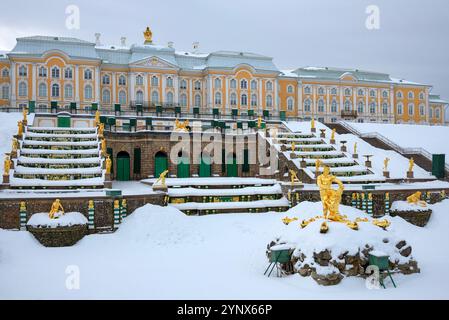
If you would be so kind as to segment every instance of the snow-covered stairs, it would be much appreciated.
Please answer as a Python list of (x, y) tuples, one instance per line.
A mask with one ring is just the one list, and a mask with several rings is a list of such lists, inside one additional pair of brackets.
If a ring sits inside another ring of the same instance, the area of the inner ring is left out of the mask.
[(39, 188), (102, 188), (104, 184), (104, 172), (102, 168), (103, 160), (101, 156), (101, 150), (100, 143), (96, 128), (71, 128), (49, 127), (26, 127), (17, 157), (14, 161), (14, 170), (9, 182), (12, 188), (32, 189)]

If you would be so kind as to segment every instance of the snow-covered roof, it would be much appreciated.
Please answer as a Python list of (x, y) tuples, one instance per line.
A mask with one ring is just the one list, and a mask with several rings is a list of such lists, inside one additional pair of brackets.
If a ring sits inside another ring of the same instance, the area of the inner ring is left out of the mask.
[(430, 103), (439, 104), (449, 104), (449, 102), (444, 100), (440, 98), (440, 95), (432, 94), (430, 94), (429, 97), (429, 101)]

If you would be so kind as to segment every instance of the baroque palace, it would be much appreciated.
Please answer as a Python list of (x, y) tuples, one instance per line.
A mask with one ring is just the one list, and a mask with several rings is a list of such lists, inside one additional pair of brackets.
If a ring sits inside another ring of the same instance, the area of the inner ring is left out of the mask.
[(344, 69), (325, 67), (307, 67), (290, 70), (278, 70), (271, 57), (244, 52), (219, 51), (205, 54), (198, 52), (198, 43), (194, 43), (193, 52), (176, 51), (171, 42), (164, 46), (153, 44), (151, 30), (146, 28), (144, 45), (126, 46), (126, 39), (122, 37), (120, 46), (102, 46), (98, 35), (95, 43), (72, 38), (40, 36), (18, 38), (16, 46), (10, 52), (0, 55), (0, 108), (49, 108), (52, 103), (62, 108), (68, 108), (76, 104), (77, 108), (90, 108), (93, 104), (101, 110), (112, 110), (119, 104), (123, 107), (134, 107), (140, 105), (144, 108), (181, 108), (182, 112), (192, 112), (196, 109), (203, 114), (219, 113), (223, 115), (268, 115), (283, 118), (293, 117), (306, 120), (314, 118), (321, 122), (335, 122), (341, 119), (368, 122), (439, 124), (444, 122), (444, 113), (448, 103), (431, 93), (432, 86), (390, 77), (388, 74), (351, 69)]

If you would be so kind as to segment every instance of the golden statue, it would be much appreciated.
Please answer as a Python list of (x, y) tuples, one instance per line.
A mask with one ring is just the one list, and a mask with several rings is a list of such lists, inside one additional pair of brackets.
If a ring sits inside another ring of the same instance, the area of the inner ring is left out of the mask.
[(27, 122), (27, 118), (28, 110), (27, 108), (23, 108), (22, 115), (23, 113), (23, 121), (26, 122)]
[[(341, 201), (341, 197), (344, 189), (343, 183), (338, 179), (334, 176), (330, 174), (330, 170), (328, 166), (325, 166), (321, 175), (317, 179), (317, 184), (320, 190), (320, 196), (323, 206), (323, 213), (324, 217), (330, 220), (335, 221), (341, 221), (345, 219), (339, 214), (339, 206)], [(339, 187), (337, 190), (332, 189), (332, 184), (333, 182), (337, 183)]]
[(257, 126), (260, 130), (262, 122), (262, 118), (259, 114)]
[(17, 151), (19, 147), (19, 143), (17, 139), (15, 138), (13, 138), (12, 141), (12, 151), (15, 152)]
[(295, 142), (292, 142), (291, 147), (291, 152), (295, 152), (296, 148), (296, 146)]
[(22, 121), (18, 121), (18, 136), (22, 136), (23, 132), (23, 125)]
[(287, 216), (283, 218), (282, 221), (285, 225), (287, 225), (292, 222), (298, 220), (298, 218), (297, 217), (291, 218), (290, 218)]
[(409, 161), (409, 167), (408, 171), (411, 172), (413, 171), (414, 164), (414, 160), (412, 156)]
[(167, 175), (169, 171), (167, 170), (166, 170), (162, 172), (159, 177), (153, 184), (153, 186), (157, 185), (159, 181), (160, 183), (161, 181), (160, 185), (165, 188), (166, 186), (165, 179), (166, 181), (166, 175)]
[(101, 151), (103, 155), (106, 155), (106, 141), (107, 140), (103, 139), (101, 141)]
[(4, 162), (4, 175), (9, 175), (10, 170), (11, 166), (11, 161), (9, 157), (10, 156), (6, 156)]
[(94, 201), (93, 200), (89, 200), (88, 203), (88, 207), (89, 209), (93, 209), (94, 207)]
[(388, 166), (390, 159), (391, 158), (386, 157), (384, 160), (384, 165), (383, 169), (384, 171), (388, 171)]
[(353, 150), (353, 154), (357, 154), (357, 142), (355, 142), (354, 145)]
[(25, 201), (21, 201), (20, 204), (20, 209), (18, 210), (22, 211), (26, 211), (26, 203)]
[(289, 170), (291, 182), (292, 186), (295, 182), (300, 182), (298, 176), (297, 178), (297, 173), (292, 169)]
[(332, 128), (331, 136), (331, 140), (335, 140), (335, 135), (336, 131), (335, 127), (333, 130)]
[(427, 203), (425, 201), (421, 200), (421, 195), (423, 194), (419, 191), (418, 191), (413, 194), (407, 197), (407, 202), (411, 204), (418, 205), (422, 207), (427, 207)]
[(110, 156), (108, 155), (105, 161), (106, 174), (110, 174), (111, 173), (112, 161), (110, 158)]
[(322, 162), (318, 159), (316, 159), (315, 164), (315, 172), (318, 173), (319, 171), (319, 169), (322, 164)]
[(384, 220), (373, 219), (372, 222), (372, 224), (382, 228), (385, 229), (391, 224), (388, 220), (384, 219)]
[(100, 123), (98, 127), (98, 135), (101, 137), (103, 137), (104, 133), (104, 124), (102, 123)]
[(100, 123), (100, 112), (98, 109), (95, 113), (95, 126), (98, 126)]
[(328, 229), (329, 229), (327, 224), (325, 220), (321, 225), (320, 228), (320, 233), (327, 233)]
[(185, 121), (181, 123), (177, 118), (175, 121), (175, 131), (183, 131), (188, 132), (189, 130), (188, 128), (189, 124), (189, 120), (185, 120)]
[(59, 199), (56, 199), (53, 203), (50, 210), (49, 215), (50, 219), (54, 219), (60, 217), (58, 216), (54, 216), (58, 213), (60, 213), (64, 214), (64, 209), (61, 204)]
[(147, 26), (145, 31), (143, 33), (145, 41), (144, 44), (152, 44), (152, 32), (148, 26)]
[(315, 129), (315, 120), (313, 117), (311, 120), (311, 129)]

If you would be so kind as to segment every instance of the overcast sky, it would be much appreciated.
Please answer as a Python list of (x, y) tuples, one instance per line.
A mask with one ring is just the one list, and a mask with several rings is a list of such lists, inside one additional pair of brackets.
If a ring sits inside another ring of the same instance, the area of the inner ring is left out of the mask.
[[(442, 98), (449, 99), (449, 0), (299, 0), (185, 0), (181, 1), (167, 0), (128, 0), (124, 1), (98, 0), (76, 0), (32, 1), (14, 0), (3, 4), (0, 13), (0, 51), (13, 49), (16, 37), (40, 34), (78, 37), (85, 40), (94, 41), (94, 32), (100, 32), (103, 44), (120, 44), (120, 36), (126, 36), (128, 43), (143, 43), (142, 31), (148, 24), (152, 29), (155, 43), (164, 45), (169, 41), (173, 41), (177, 50), (190, 50), (194, 41), (200, 41), (200, 51), (235, 50), (253, 52), (272, 56), (276, 65), (282, 69), (291, 69), (302, 66), (327, 66), (356, 68), (389, 73), (395, 77), (434, 85), (433, 92), (441, 94)], [(80, 10), (80, 30), (67, 30), (65, 8), (71, 4), (77, 5)], [(370, 5), (377, 5), (380, 11), (380, 29), (368, 30), (364, 24), (368, 16), (365, 9)]]

